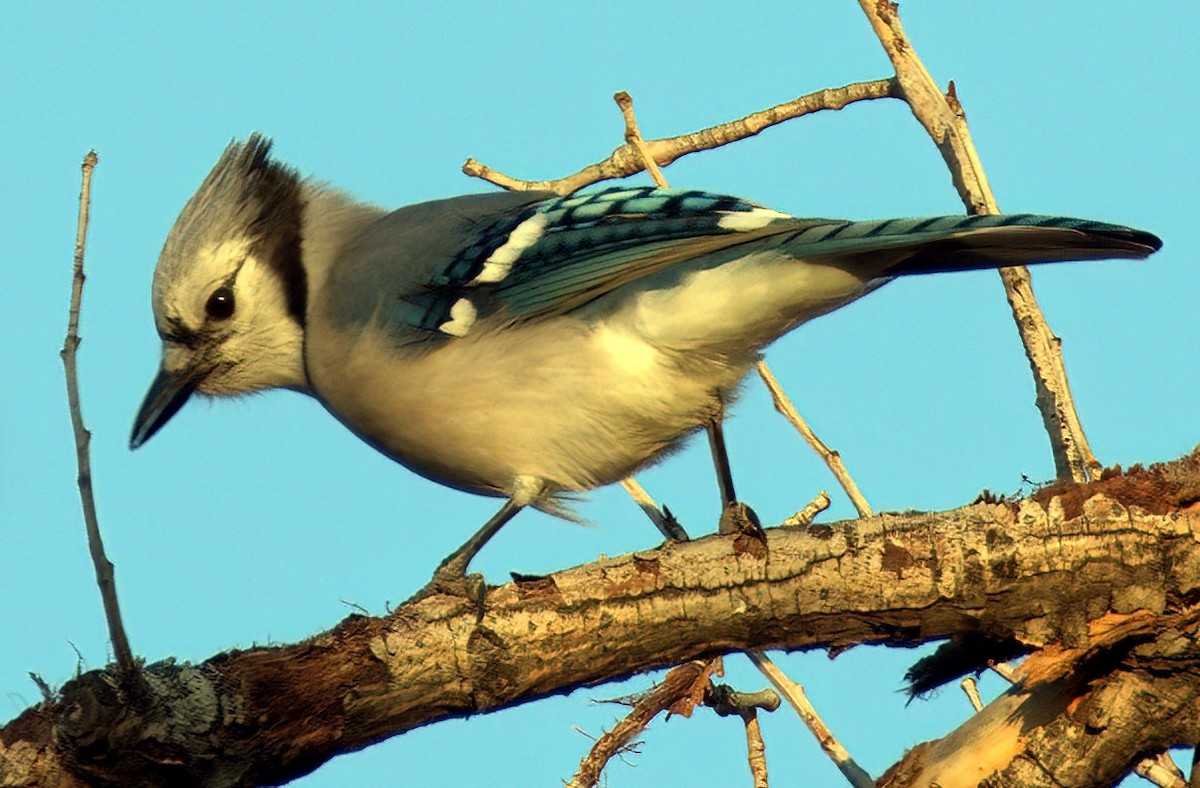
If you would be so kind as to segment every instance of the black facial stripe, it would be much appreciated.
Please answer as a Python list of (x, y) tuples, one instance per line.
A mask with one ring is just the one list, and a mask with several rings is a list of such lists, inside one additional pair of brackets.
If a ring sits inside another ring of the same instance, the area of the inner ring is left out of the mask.
[(307, 278), (302, 259), (303, 219), (304, 205), (299, 175), (295, 170), (272, 160), (269, 156), (271, 141), (254, 134), (246, 145), (254, 147), (247, 163), (250, 194), (257, 206), (258, 216), (250, 229), (256, 240), (256, 251), (269, 269), (277, 275), (283, 287), (289, 315), (302, 327), (305, 322), (307, 299)]

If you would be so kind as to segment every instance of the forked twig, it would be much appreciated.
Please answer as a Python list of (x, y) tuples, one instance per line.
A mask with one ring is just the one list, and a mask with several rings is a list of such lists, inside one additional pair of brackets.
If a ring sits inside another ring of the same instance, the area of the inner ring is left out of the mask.
[(764, 744), (761, 733), (757, 712), (759, 708), (772, 712), (779, 708), (781, 701), (778, 694), (772, 690), (766, 689), (756, 693), (743, 693), (735, 691), (727, 685), (715, 685), (710, 682), (704, 701), (709, 706), (720, 716), (738, 715), (743, 721), (747, 743), (747, 759), (755, 788), (768, 788), (769, 783)]
[(632, 97), (626, 91), (620, 91), (614, 95), (614, 99), (621, 110), (626, 127), (625, 136), (626, 143), (634, 147), (655, 184), (662, 188), (667, 188), (668, 184), (661, 170), (656, 162), (639, 130), (633, 107)]
[(127, 677), (136, 673), (136, 664), (122, 623), (115, 585), (114, 568), (106, 556), (96, 514), (90, 463), (90, 433), (83, 424), (77, 375), (76, 356), (81, 340), (78, 333), (83, 287), (85, 278), (83, 265), (89, 221), (91, 180), (98, 161), (97, 153), (90, 151), (82, 162), (82, 179), (74, 260), (74, 271), (67, 333), (60, 354), (65, 370), (69, 407), (75, 442), (78, 471), (78, 482), (89, 547), (102, 600), (116, 663)]
[[(676, 137), (643, 141), (650, 159), (660, 166), (665, 166), (685, 155), (715, 148), (756, 135), (765, 129), (785, 121), (823, 110), (838, 110), (860, 101), (899, 97), (899, 89), (893, 78), (857, 83), (807, 94), (790, 101), (746, 116), (740, 119)], [(531, 181), (511, 178), (469, 157), (461, 169), (465, 174), (485, 180), (503, 188), (516, 191), (547, 190), (562, 194), (568, 194), (600, 181), (626, 177), (646, 169), (645, 161), (636, 147), (627, 143), (614, 150), (607, 159), (584, 168), (576, 173), (553, 180)]]

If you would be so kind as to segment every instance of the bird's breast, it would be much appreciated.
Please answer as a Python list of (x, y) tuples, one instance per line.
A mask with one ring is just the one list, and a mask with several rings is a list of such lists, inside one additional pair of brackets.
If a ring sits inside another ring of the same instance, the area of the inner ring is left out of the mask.
[(375, 324), (351, 332), (317, 321), (310, 322), (306, 353), (313, 389), (331, 412), (358, 435), (391, 458), (440, 483), (485, 494), (506, 494), (520, 475), (544, 480), (553, 491), (580, 491), (616, 481), (658, 457), (711, 417), (721, 392), (735, 385), (742, 374), (717, 361), (707, 371), (693, 359), (682, 366), (674, 355), (619, 325), (593, 325), (568, 317), (502, 328), (479, 325), (467, 337), (435, 337), (425, 346), (401, 346)]

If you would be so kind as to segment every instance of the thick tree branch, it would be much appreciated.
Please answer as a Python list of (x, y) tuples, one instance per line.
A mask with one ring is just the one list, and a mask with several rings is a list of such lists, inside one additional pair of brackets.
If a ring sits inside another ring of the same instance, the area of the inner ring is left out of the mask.
[[(1111, 477), (1086, 487), (1048, 490), (1018, 504), (978, 504), (939, 514), (889, 514), (823, 527), (769, 530), (765, 551), (739, 536), (714, 536), (570, 569), (542, 579), (490, 588), (480, 609), (458, 598), (432, 596), (379, 619), (353, 615), (329, 632), (297, 645), (228, 652), (196, 666), (162, 663), (145, 669), (154, 702), (142, 711), (126, 705), (119, 682), (104, 672), (87, 673), (63, 688), (54, 702), (34, 706), (0, 731), (0, 771), (11, 785), (94, 783), (240, 785), (281, 782), (309, 771), (333, 756), (441, 719), (492, 710), (643, 671), (736, 650), (849, 646), (862, 643), (916, 644), (971, 631), (1015, 639), (1031, 648), (1061, 643), (1056, 669), (1024, 688), (1043, 710), (1025, 715), (1023, 741), (1074, 707), (1064, 699), (1075, 690), (1093, 692), (1083, 678), (1126, 666), (1132, 675), (1110, 679), (1118, 687), (1152, 687), (1162, 700), (1144, 704), (1172, 725), (1117, 726), (1113, 721), (1100, 734), (1129, 758), (1176, 743), (1197, 741), (1193, 667), (1200, 654), (1194, 639), (1194, 605), (1200, 593), (1200, 453), (1174, 463)], [(1112, 628), (1092, 625), (1106, 616), (1123, 617), (1119, 641), (1111, 642)], [(1003, 719), (1028, 708), (1020, 696)], [(992, 717), (986, 709), (967, 724), (979, 726)], [(1167, 710), (1174, 697), (1185, 705)]]

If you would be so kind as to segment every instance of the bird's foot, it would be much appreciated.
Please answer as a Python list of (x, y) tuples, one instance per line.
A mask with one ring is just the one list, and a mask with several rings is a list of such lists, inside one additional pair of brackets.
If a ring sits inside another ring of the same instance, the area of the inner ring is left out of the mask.
[(746, 504), (736, 501), (732, 501), (724, 507), (719, 523), (718, 532), (722, 534), (761, 533), (762, 528), (761, 522), (752, 508)]
[(487, 587), (482, 574), (466, 574), (467, 562), (460, 560), (460, 556), (456, 555), (450, 557), (439, 566), (428, 583), (409, 599), (407, 603), (414, 603), (433, 596), (441, 595), (462, 598), (469, 602), (474, 606), (481, 608), (486, 594)]
[(719, 533), (733, 536), (733, 549), (740, 554), (748, 554), (760, 558), (765, 558), (767, 554), (767, 536), (756, 513), (748, 505), (734, 501), (726, 506), (722, 514), (719, 527)]

